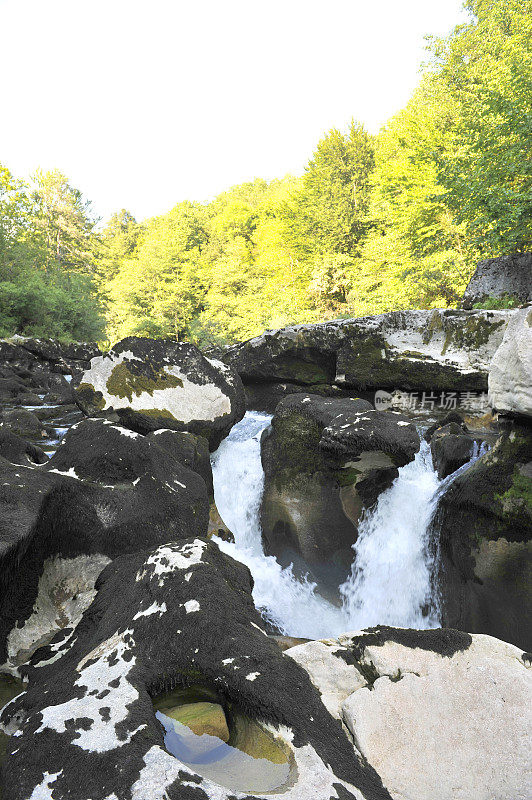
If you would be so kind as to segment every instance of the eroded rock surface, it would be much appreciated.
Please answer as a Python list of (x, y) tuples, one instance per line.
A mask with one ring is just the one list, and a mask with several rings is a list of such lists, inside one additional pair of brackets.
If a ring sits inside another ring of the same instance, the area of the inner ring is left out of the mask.
[(477, 460), (469, 469), (457, 476), (440, 498), (430, 540), (440, 542), (440, 583), (444, 624), (472, 632), (487, 633), (527, 649), (532, 649), (531, 611), (532, 607), (531, 538), (532, 522), (532, 430), (528, 424), (512, 424), (507, 421), (505, 431), (489, 452)]
[(509, 324), (502, 342), (495, 354), (491, 363), (488, 381), (490, 403), (495, 410), (505, 413), (525, 417), (532, 421), (532, 306), (521, 310), (516, 313)]
[(76, 393), (77, 401), (84, 412), (90, 415), (115, 412), (122, 423), (143, 434), (163, 428), (191, 432), (205, 437), (214, 450), (230, 429), (245, 413), (244, 391), (238, 375), (221, 361), (207, 358), (193, 345), (169, 339), (154, 340), (138, 337), (129, 337), (116, 344), (109, 353), (92, 359), (90, 368), (81, 377)]
[[(25, 800), (53, 793), (56, 800), (101, 800), (112, 797), (121, 800), (226, 800), (277, 797), (287, 800), (391, 800), (376, 772), (359, 758), (342, 724), (328, 712), (307, 673), (266, 635), (251, 596), (251, 580), (247, 568), (222, 554), (214, 544), (197, 538), (118, 558), (104, 569), (97, 581), (97, 596), (68, 640), (60, 637), (34, 654), (30, 665), (20, 670), (29, 680), (28, 690), (5, 707), (0, 722), (12, 735), (1, 774), (4, 784), (4, 800)], [(274, 794), (232, 791), (203, 777), (164, 750), (164, 730), (156, 718), (152, 698), (160, 692), (193, 684), (215, 694), (229, 721), (229, 733), (232, 737), (231, 713), (238, 710), (267, 729), (289, 749), (293, 765), (291, 783)]]
[(246, 342), (227, 348), (220, 357), (233, 367), (247, 384), (276, 383), (286, 381), (307, 386), (329, 384), (360, 390), (379, 389), (429, 390), (433, 391), (452, 390), (482, 392), (487, 389), (487, 376), (490, 362), (503, 337), (506, 326), (516, 311), (468, 311), (447, 309), (430, 311), (398, 311), (380, 315), (308, 325), (299, 325), (267, 332)]
[(328, 707), (347, 726), (359, 751), (377, 771), (393, 800), (527, 800), (530, 787), (530, 765), (527, 740), (531, 719), (529, 699), (532, 682), (528, 659), (520, 649), (488, 636), (466, 634), (451, 630), (417, 631), (382, 627), (296, 647), (286, 652), (306, 669)]
[[(173, 539), (206, 534), (209, 510), (208, 492), (204, 480), (196, 473), (181, 464), (154, 441), (104, 420), (85, 420), (71, 428), (53, 458), (40, 465), (28, 461), (21, 465), (0, 457), (0, 648), (0, 664), (6, 662), (12, 668), (25, 659), (28, 651), (37, 646), (41, 638), (55, 630), (46, 623), (43, 630), (29, 623), (44, 583), (53, 589), (53, 583), (46, 576), (45, 564), (53, 572), (56, 568), (55, 559), (68, 560), (59, 568), (75, 579), (76, 569), (84, 570), (74, 560), (80, 556), (113, 558), (118, 555)], [(68, 611), (60, 611), (70, 600), (68, 589), (62, 588), (57, 599), (57, 628), (68, 625)]]

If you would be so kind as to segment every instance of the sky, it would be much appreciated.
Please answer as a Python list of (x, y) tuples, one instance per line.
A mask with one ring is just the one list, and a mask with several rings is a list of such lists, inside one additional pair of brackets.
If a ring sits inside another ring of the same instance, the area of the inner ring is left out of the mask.
[(419, 79), (426, 34), (444, 35), (463, 19), (462, 0), (193, 0), (0, 0), (0, 73), (3, 77), (0, 104), (0, 162), (18, 177), (28, 178), (37, 168), (58, 168), (92, 201), (95, 212), (104, 219), (118, 209), (126, 207), (139, 220), (164, 212), (183, 199), (205, 202), (228, 187), (256, 177), (268, 179), (301, 172), (323, 134), (333, 127), (345, 129), (353, 116), (374, 133), (407, 102)]

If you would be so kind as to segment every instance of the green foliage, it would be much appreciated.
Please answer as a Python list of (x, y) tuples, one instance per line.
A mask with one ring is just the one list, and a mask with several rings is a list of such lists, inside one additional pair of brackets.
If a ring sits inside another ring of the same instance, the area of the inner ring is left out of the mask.
[(488, 296), (482, 301), (474, 304), (472, 308), (486, 310), (499, 310), (516, 308), (519, 304), (519, 299), (505, 293), (499, 297)]
[[(30, 332), (76, 338), (103, 337), (101, 312), (104, 307), (108, 342), (130, 335), (183, 337), (202, 345), (230, 343), (288, 324), (379, 313), (396, 309), (456, 306), (479, 259), (532, 249), (532, 0), (469, 0), (464, 4), (470, 18), (444, 39), (430, 39), (430, 60), (409, 103), (373, 138), (354, 120), (346, 131), (330, 130), (319, 142), (302, 175), (271, 181), (257, 180), (232, 187), (207, 204), (180, 202), (170, 211), (140, 224), (123, 208), (98, 232), (88, 203), (60, 172), (36, 173), (33, 187), (25, 186), (0, 165), (0, 329), (3, 334)], [(510, 298), (488, 298), (477, 308), (512, 308), (516, 302)]]

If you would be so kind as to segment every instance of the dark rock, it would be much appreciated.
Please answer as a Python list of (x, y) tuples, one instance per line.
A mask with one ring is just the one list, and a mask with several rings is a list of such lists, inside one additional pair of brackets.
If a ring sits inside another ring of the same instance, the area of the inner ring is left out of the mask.
[(261, 510), (261, 520), (264, 545), (267, 552), (276, 556), (282, 564), (294, 563), (298, 571), (308, 571), (319, 584), (333, 591), (344, 580), (351, 566), (353, 555), (351, 548), (357, 537), (357, 525), (363, 510), (375, 504), (380, 492), (389, 487), (397, 475), (397, 467), (408, 462), (419, 448), (419, 439), (414, 425), (400, 416), (390, 412), (375, 412), (365, 400), (321, 398), (307, 393), (289, 396), (279, 403), (271, 427), (263, 433), (261, 448), (265, 479)]
[(452, 424), (458, 426), (460, 430), (457, 432), (465, 433), (469, 432), (461, 414), (456, 411), (452, 411), (436, 422), (427, 429), (423, 438), (430, 443), (433, 433), (443, 427)]
[[(258, 383), (246, 383), (245, 389), (247, 409), (261, 411), (266, 413), (273, 414), (277, 405), (281, 400), (289, 395), (302, 393), (302, 385), (288, 382), (277, 383), (262, 382)], [(337, 386), (326, 384), (314, 384), (312, 388), (312, 394), (324, 397), (329, 397), (337, 399), (347, 398), (356, 396), (353, 391), (344, 390)], [(373, 398), (373, 393), (363, 393), (369, 395)], [(363, 398), (370, 400), (369, 396)]]
[(498, 299), (510, 298), (521, 304), (532, 302), (532, 253), (515, 254), (490, 259), (479, 262), (475, 271), (465, 291), (462, 306), (467, 309), (471, 309), (473, 304), (484, 302), (489, 298)]
[(399, 467), (412, 461), (420, 446), (420, 441), (415, 424), (412, 420), (396, 412), (378, 411), (372, 409), (354, 415), (340, 414), (324, 429), (320, 442), (320, 450), (336, 459), (345, 458), (354, 459), (354, 467), (365, 470), (364, 464), (369, 461), (368, 468), (374, 468), (374, 453), (381, 461), (381, 453), (389, 462), (378, 466)]
[(431, 438), (431, 452), (434, 466), (440, 479), (447, 477), (469, 462), (472, 456), (475, 445), (479, 441), (463, 433), (460, 427), (455, 422), (438, 429)]
[(469, 631), (488, 634), (530, 650), (532, 644), (530, 622), (532, 615), (531, 535), (532, 527), (532, 432), (529, 425), (516, 425), (507, 428), (492, 449), (454, 479), (441, 496), (432, 526), (431, 541), (440, 541), (440, 559), (441, 567), (439, 579), (442, 603), (442, 621), (444, 625)]
[(20, 435), (24, 437), (37, 438), (41, 437), (43, 433), (43, 425), (37, 416), (32, 412), (26, 409), (18, 408), (3, 413), (2, 418), (2, 427), (9, 430), (13, 433)]
[[(206, 535), (210, 508), (205, 483), (199, 475), (183, 466), (153, 441), (103, 420), (86, 420), (71, 428), (53, 458), (41, 466), (16, 466), (0, 458), (0, 664), (7, 659), (15, 663), (20, 659), (20, 651), (33, 648), (38, 637), (33, 624), (22, 633), (13, 634), (15, 627), (22, 628), (31, 616), (39, 588), (54, 595), (54, 582), (64, 580), (53, 576), (70, 567), (57, 562), (87, 556), (107, 559), (153, 545), (194, 535)], [(46, 629), (47, 635), (54, 632), (54, 619), (63, 619), (63, 626), (69, 622), (72, 594), (65, 588), (60, 608)], [(67, 585), (76, 587), (72, 577), (68, 577)]]
[(41, 448), (27, 442), (23, 439), (10, 431), (0, 429), (0, 457), (14, 464), (43, 464), (49, 459)]
[[(266, 636), (251, 596), (252, 582), (247, 568), (222, 554), (215, 545), (197, 538), (118, 558), (103, 571), (97, 582), (97, 595), (70, 639), (59, 639), (35, 653), (31, 665), (20, 669), (29, 679), (27, 691), (7, 705), (2, 714), (2, 724), (17, 734), (8, 745), (8, 756), (2, 768), (5, 800), (27, 800), (45, 786), (56, 796), (77, 800), (115, 798), (195, 800), (235, 796), (168, 754), (164, 749), (163, 730), (157, 720), (151, 698), (169, 690), (194, 685), (197, 691), (223, 707), (232, 737), (239, 717), (270, 725), (293, 758), (293, 777), (299, 797), (333, 798), (338, 787), (344, 800), (361, 796), (368, 800), (392, 800), (373, 768), (359, 760), (339, 720), (332, 718), (306, 671)], [(246, 791), (248, 800), (263, 794)]]
[(148, 441), (154, 441), (160, 447), (168, 452), (184, 466), (200, 475), (205, 482), (210, 498), (214, 495), (213, 480), (208, 441), (203, 436), (197, 436), (189, 432), (183, 432), (166, 429), (150, 432), (146, 437)]
[(486, 392), (488, 368), (492, 357), (502, 340), (505, 328), (515, 311), (468, 311), (447, 309), (428, 311), (398, 311), (380, 315), (308, 325), (299, 325), (265, 333), (248, 341), (225, 349), (220, 357), (235, 369), (246, 384), (289, 382), (309, 386), (328, 384), (359, 390), (462, 391)]
[(242, 418), (245, 412), (244, 390), (237, 374), (221, 362), (207, 358), (193, 345), (169, 339), (154, 340), (140, 337), (130, 337), (118, 343), (108, 354), (92, 360), (91, 367), (80, 379), (76, 394), (77, 402), (85, 413), (91, 415), (115, 411), (123, 425), (144, 434), (163, 428), (190, 432), (206, 437), (212, 450), (216, 448), (232, 426)]

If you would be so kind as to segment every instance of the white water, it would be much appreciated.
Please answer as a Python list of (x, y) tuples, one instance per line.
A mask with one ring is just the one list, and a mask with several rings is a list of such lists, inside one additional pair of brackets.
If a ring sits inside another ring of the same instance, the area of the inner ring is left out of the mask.
[(212, 458), (216, 506), (222, 518), (235, 537), (235, 545), (214, 537), (220, 549), (249, 567), (255, 583), (253, 595), (256, 607), (288, 636), (322, 638), (378, 624), (420, 628), (438, 627), (439, 621), (437, 601), (433, 595), (432, 582), (433, 565), (426, 539), (430, 521), (440, 495), (458, 473), (440, 482), (433, 467), (428, 444), (424, 441), (414, 461), (399, 470), (399, 476), (391, 487), (379, 497), (377, 505), (360, 523), (358, 540), (354, 546), (354, 562), (351, 575), (340, 588), (343, 605), (335, 606), (316, 593), (315, 584), (296, 578), (291, 569), (283, 569), (274, 557), (265, 555), (262, 546), (259, 513), (264, 478), (260, 457), (260, 436), (271, 420), (271, 416), (249, 411), (222, 443)]

